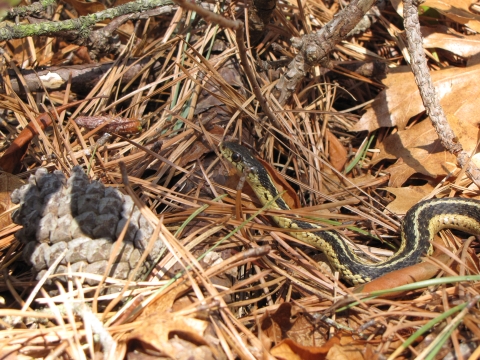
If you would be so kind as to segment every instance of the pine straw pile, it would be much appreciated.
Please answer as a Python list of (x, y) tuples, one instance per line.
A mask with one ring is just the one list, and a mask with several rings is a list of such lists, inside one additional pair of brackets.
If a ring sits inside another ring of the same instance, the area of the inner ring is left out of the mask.
[[(307, 1), (299, 8), (297, 2), (283, 2), (274, 12), (272, 21), (260, 40), (248, 39), (248, 59), (278, 120), (273, 124), (265, 117), (240, 66), (235, 33), (178, 6), (147, 21), (125, 22), (119, 29), (119, 53), (97, 60), (103, 64), (113, 59), (106, 72), (91, 82), (72, 82), (59, 90), (45, 88), (30, 94), (10, 90), (19, 75), (28, 84), (27, 73), (21, 69), (44, 65), (82, 68), (88, 61), (87, 49), (56, 38), (40, 37), (2, 42), (4, 88), (1, 97), (1, 150), (4, 155), (25, 126), (41, 116), (54, 119), (51, 127), (37, 129), (25, 156), (16, 154), (2, 160), (18, 177), (2, 174), (4, 183), (25, 181), (37, 186), (34, 199), (43, 205), (52, 192), (37, 185), (45, 174), (58, 174), (58, 189), (65, 189), (74, 172), (86, 174), (80, 193), (64, 190), (56, 203), (72, 202), (71, 220), (86, 208), (100, 217), (100, 208), (113, 209), (117, 220), (105, 229), (78, 227), (84, 239), (69, 249), (72, 236), (41, 265), (32, 261), (28, 235), (47, 248), (56, 225), (39, 239), (37, 230), (23, 230), (13, 222), (0, 232), (2, 305), (0, 323), (0, 358), (121, 359), (173, 358), (178, 359), (310, 359), (479, 358), (480, 331), (477, 240), (464, 241), (445, 230), (435, 245), (436, 253), (417, 268), (359, 289), (349, 288), (332, 273), (319, 251), (296, 240), (274, 225), (246, 185), (238, 194), (239, 178), (217, 151), (220, 140), (236, 140), (248, 145), (294, 187), (286, 194), (297, 209), (288, 212), (337, 230), (371, 256), (389, 256), (399, 243), (398, 231), (402, 213), (420, 199), (437, 196), (478, 196), (478, 191), (458, 168), (452, 171), (452, 160), (446, 161), (439, 171), (414, 171), (400, 180), (391, 160), (379, 162), (377, 149), (398, 130), (384, 127), (371, 134), (351, 132), (371, 101), (384, 87), (374, 72), (360, 74), (358, 65), (375, 65), (375, 69), (405, 65), (397, 39), (389, 34), (402, 20), (388, 4), (371, 28), (361, 29), (330, 54), (337, 71), (313, 67), (287, 104), (279, 104), (270, 92), (285, 68), (261, 71), (258, 58), (273, 62), (284, 56), (290, 61), (295, 51), (288, 39), (322, 27), (338, 11), (338, 3)], [(91, 255), (76, 263), (73, 256), (82, 252), (82, 243), (98, 256), (100, 244), (107, 247), (96, 273), (85, 271)], [(205, 4), (211, 10), (227, 17), (244, 19), (244, 4)], [(462, 63), (461, 58), (439, 52), (431, 68)], [(52, 109), (77, 100), (85, 100), (63, 112)], [(127, 273), (119, 274), (119, 259), (130, 264)], [(439, 17), (442, 22), (466, 33), (466, 29)], [(74, 9), (67, 6), (61, 18), (75, 15)], [(407, 128), (424, 123), (420, 114)], [(393, 177), (407, 192), (391, 187)], [(396, 207), (384, 208), (397, 197)], [(73, 248), (69, 262), (63, 257)], [(12, 192), (9, 187), (4, 193), (8, 200)], [(35, 218), (41, 223), (46, 211)], [(115, 200), (105, 200), (107, 191)]]

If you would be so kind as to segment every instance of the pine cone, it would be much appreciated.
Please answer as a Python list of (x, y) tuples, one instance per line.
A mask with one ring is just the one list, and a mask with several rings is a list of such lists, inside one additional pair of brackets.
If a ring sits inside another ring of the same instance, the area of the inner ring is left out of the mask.
[[(13, 221), (24, 226), (16, 234), (17, 239), (26, 244), (23, 253), (24, 260), (32, 266), (38, 281), (64, 250), (68, 249), (67, 253), (53, 273), (67, 273), (67, 263), (71, 264), (72, 271), (78, 271), (103, 275), (105, 271), (115, 241), (132, 213), (122, 247), (108, 275), (115, 278), (125, 280), (136, 266), (154, 230), (135, 206), (131, 197), (112, 187), (105, 187), (100, 181), (90, 181), (80, 166), (72, 168), (72, 175), (68, 181), (60, 170), (50, 173), (44, 168), (39, 168), (29, 179), (28, 183), (12, 193), (12, 202), (22, 205), (13, 215)], [(159, 239), (136, 275), (135, 280), (141, 277), (164, 248), (163, 242)], [(87, 278), (86, 282), (93, 286), (97, 281)], [(66, 277), (60, 277), (60, 281), (66, 282)]]

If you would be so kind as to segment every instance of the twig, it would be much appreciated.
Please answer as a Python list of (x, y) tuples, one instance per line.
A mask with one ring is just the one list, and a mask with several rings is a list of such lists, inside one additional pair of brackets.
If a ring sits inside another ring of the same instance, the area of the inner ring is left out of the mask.
[(211, 22), (225, 28), (229, 28), (235, 30), (239, 29), (239, 25), (244, 25), (239, 21), (230, 20), (218, 14), (212, 12), (198, 5), (193, 2), (190, 2), (186, 0), (176, 0), (175, 2), (180, 6), (185, 9), (194, 11), (206, 21)]
[(41, 0), (39, 1), (27, 6), (20, 6), (12, 8), (8, 11), (5, 17), (8, 18), (14, 18), (18, 16), (22, 18), (27, 16), (40, 14), (42, 12), (46, 10), (48, 6), (56, 4), (56, 0)]
[(480, 187), (480, 170), (470, 162), (470, 156), (462, 147), (450, 126), (443, 110), (436, 95), (434, 86), (428, 68), (426, 59), (422, 45), (423, 39), (421, 34), (416, 0), (404, 0), (404, 24), (406, 32), (409, 52), (411, 59), (411, 66), (426, 112), (429, 116), (443, 146), (451, 153), (456, 156), (459, 166), (466, 169), (466, 173), (475, 184)]
[(328, 61), (328, 55), (341, 40), (349, 34), (372, 6), (375, 0), (353, 0), (318, 32), (306, 35), (301, 38), (291, 38), (292, 45), (300, 51), (298, 53), (289, 65), (288, 69), (275, 86), (274, 93), (281, 105), (285, 104), (295, 90), (298, 84), (307, 74), (313, 65), (322, 65), (323, 67), (332, 68)]
[(80, 17), (77, 19), (72, 19), (58, 22), (54, 21), (48, 21), (34, 24), (10, 26), (6, 26), (0, 29), (0, 41), (23, 38), (30, 36), (41, 36), (39, 35), (53, 36), (60, 32), (69, 31), (77, 31), (81, 37), (88, 37), (90, 30), (96, 23), (130, 13), (140, 12), (144, 12), (161, 6), (174, 5), (174, 2), (170, 0), (152, 0), (146, 1), (142, 0), (138, 0), (123, 5), (95, 13)]

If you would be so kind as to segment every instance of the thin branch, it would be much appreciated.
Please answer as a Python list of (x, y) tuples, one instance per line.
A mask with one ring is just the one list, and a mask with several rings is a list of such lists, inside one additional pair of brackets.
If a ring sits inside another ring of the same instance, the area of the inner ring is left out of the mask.
[(235, 30), (239, 29), (239, 26), (244, 26), (241, 22), (228, 19), (218, 14), (212, 12), (198, 5), (193, 2), (190, 2), (186, 0), (176, 0), (175, 2), (180, 6), (185, 9), (194, 11), (203, 18), (206, 22), (211, 22), (225, 28), (229, 28)]
[(8, 26), (0, 28), (0, 41), (23, 38), (30, 36), (41, 36), (39, 35), (53, 36), (60, 32), (69, 31), (77, 31), (81, 37), (88, 37), (91, 28), (97, 23), (108, 19), (112, 19), (119, 16), (131, 13), (147, 11), (161, 6), (174, 5), (175, 3), (170, 0), (152, 0), (146, 1), (142, 0), (138, 0), (123, 5), (78, 18), (58, 22), (54, 21), (48, 21), (35, 24)]
[(12, 8), (8, 11), (5, 17), (10, 18), (21, 17), (21, 18), (32, 15), (37, 15), (45, 11), (48, 6), (56, 4), (56, 0), (41, 0), (39, 1), (27, 6), (20, 6)]
[(292, 45), (300, 51), (298, 53), (289, 65), (288, 69), (276, 85), (274, 90), (274, 94), (278, 99), (279, 103), (283, 105), (291, 96), (295, 90), (298, 84), (307, 74), (310, 70), (312, 66), (319, 65), (329, 68), (328, 55), (334, 49), (335, 45), (346, 37), (374, 4), (375, 0), (353, 0), (318, 32), (306, 35), (301, 38), (291, 38)]

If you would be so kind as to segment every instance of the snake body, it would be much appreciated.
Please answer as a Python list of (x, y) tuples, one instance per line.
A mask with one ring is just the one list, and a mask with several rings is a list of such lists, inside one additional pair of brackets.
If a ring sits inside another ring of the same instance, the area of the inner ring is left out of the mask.
[[(328, 230), (318, 231), (322, 226), (293, 218), (278, 216), (273, 216), (274, 221), (282, 228), (298, 230), (303, 229), (307, 231), (296, 231), (289, 234), (301, 241), (313, 246), (324, 252), (333, 268), (338, 271), (343, 279), (355, 285), (365, 283), (389, 272), (419, 263), (422, 256), (431, 255), (432, 249), (430, 241), (439, 230), (446, 228), (457, 229), (475, 235), (480, 235), (480, 201), (472, 199), (458, 198), (446, 198), (444, 199), (434, 199), (422, 201), (412, 207), (406, 214), (402, 224), (401, 233), (401, 243), (397, 252), (385, 261), (377, 263), (370, 263), (356, 255), (345, 239), (338, 232)], [(286, 210), (290, 209), (278, 192), (269, 174), (262, 164), (244, 147), (238, 144), (230, 142), (225, 142), (219, 145), (221, 153), (237, 170), (241, 174), (245, 174), (247, 181), (263, 205), (271, 209)]]

